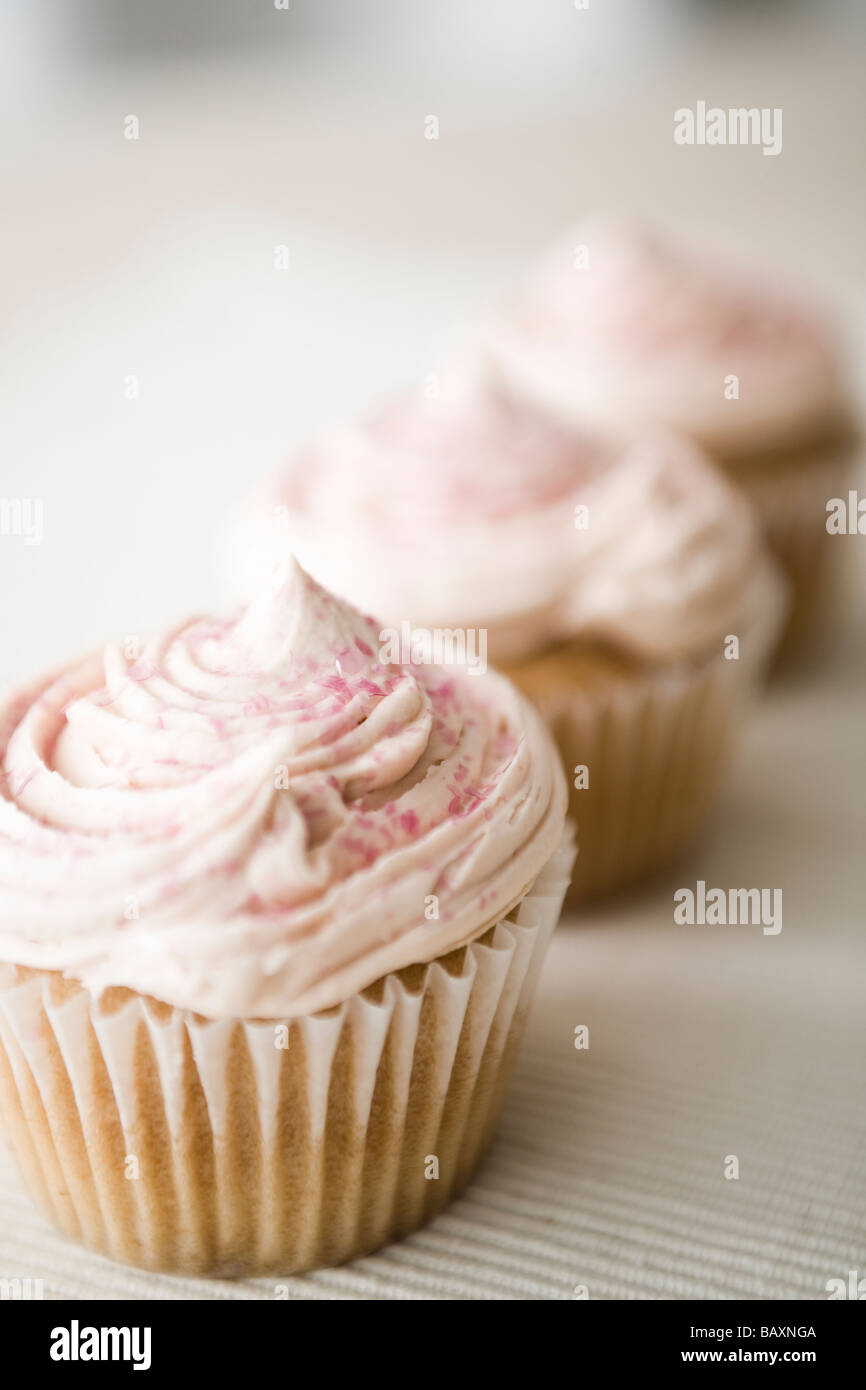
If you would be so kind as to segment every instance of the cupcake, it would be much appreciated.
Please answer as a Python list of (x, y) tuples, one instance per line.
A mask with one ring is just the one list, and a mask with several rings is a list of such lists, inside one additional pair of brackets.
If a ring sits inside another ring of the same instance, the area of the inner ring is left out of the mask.
[(570, 900), (605, 894), (661, 863), (691, 836), (716, 793), (749, 697), (782, 620), (783, 589), (747, 503), (690, 444), (675, 437), (648, 438), (637, 444), (565, 429), (470, 374), (446, 381), (436, 401), (412, 392), (399, 396), (357, 423), (301, 450), (245, 514), (225, 567), (240, 585), (258, 585), (265, 570), (288, 545), (337, 592), (383, 614), (397, 633), (460, 643), (469, 669), (496, 662), (537, 705), (555, 733), (568, 774), (579, 849)]
[(827, 613), (837, 547), (826, 532), (826, 501), (845, 494), (858, 446), (858, 429), (841, 365), (836, 331), (820, 312), (720, 250), (714, 254), (621, 224), (587, 226), (544, 258), (510, 305), (483, 336), (487, 362), (496, 378), (570, 428), (583, 429), (590, 423), (640, 438), (648, 429), (669, 428), (692, 439), (744, 490), (755, 507), (771, 548), (788, 576), (791, 594), (787, 650), (795, 651), (801, 637), (818, 634)]
[(120, 645), (35, 683), (0, 709), (3, 790), (0, 815), (0, 1115), (32, 1195), (64, 1232), (117, 1259), (155, 1269), (230, 1275), (293, 1271), (346, 1260), (418, 1227), (466, 1183), (488, 1142), (548, 938), (557, 918), (573, 854), (565, 822), (566, 790), (552, 743), (535, 711), (501, 676), (380, 660), (379, 627), (292, 567), (235, 620), (191, 619), (138, 649)]

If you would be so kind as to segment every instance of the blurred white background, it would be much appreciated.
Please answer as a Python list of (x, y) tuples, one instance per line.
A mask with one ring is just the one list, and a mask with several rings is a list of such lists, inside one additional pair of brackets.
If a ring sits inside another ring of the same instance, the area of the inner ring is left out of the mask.
[[(533, 253), (583, 211), (598, 204), (662, 215), (733, 235), (835, 293), (859, 332), (866, 275), (866, 130), (861, 116), (866, 17), (858, 4), (752, 6), (681, 0), (592, 0), (585, 11), (569, 0), (365, 0), (294, 0), (285, 12), (268, 0), (208, 3), (12, 0), (0, 16), (3, 217), (0, 268), (0, 496), (44, 499), (44, 544), (0, 537), (1, 683), (118, 634), (141, 633), (179, 614), (222, 600), (212, 541), (218, 522), (293, 442), (424, 370), (509, 283)], [(698, 100), (784, 109), (784, 148), (774, 159), (751, 147), (685, 148), (672, 143), (673, 110)], [(289, 270), (274, 270), (274, 246), (289, 246)], [(138, 116), (140, 139), (124, 139), (126, 116)], [(125, 378), (139, 377), (140, 399), (125, 399)], [(425, 139), (425, 117), (439, 118), (440, 139)]]

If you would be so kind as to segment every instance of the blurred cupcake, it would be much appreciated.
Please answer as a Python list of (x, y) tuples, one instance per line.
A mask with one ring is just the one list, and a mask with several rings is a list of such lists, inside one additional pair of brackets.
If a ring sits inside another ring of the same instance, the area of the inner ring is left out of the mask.
[(633, 445), (560, 430), (542, 416), (470, 378), (447, 380), (436, 401), (416, 394), (401, 396), (356, 425), (299, 451), (265, 496), (259, 496), (238, 528), (227, 567), (240, 584), (258, 585), (274, 559), (289, 546), (337, 592), (380, 612), (401, 633), (445, 634), (461, 642), (470, 667), (489, 656), (534, 700), (554, 730), (571, 781), (579, 847), (571, 901), (611, 891), (658, 864), (692, 834), (716, 792), (750, 693), (782, 620), (783, 588), (745, 500), (687, 443), (671, 437)]
[(294, 569), (235, 621), (190, 620), (136, 652), (118, 647), (35, 684), (0, 709), (3, 786), (0, 820), (0, 1113), (32, 1195), (66, 1233), (115, 1258), (152, 1268), (229, 1275), (294, 1270), (345, 1260), (417, 1227), (466, 1182), (487, 1143), (546, 944), (558, 914), (573, 853), (564, 826), (566, 791), (552, 744), (535, 712), (502, 677), (379, 661), (379, 628)]
[(830, 612), (826, 591), (838, 550), (826, 532), (826, 501), (845, 494), (858, 444), (858, 430), (840, 362), (836, 332), (820, 313), (720, 251), (712, 254), (622, 224), (589, 225), (543, 259), (508, 309), (492, 326), (484, 341), (494, 375), (568, 427), (585, 428), (588, 422), (640, 438), (649, 428), (670, 428), (693, 439), (746, 491), (758, 512), (771, 547), (787, 573), (792, 597), (788, 633), (790, 650)]

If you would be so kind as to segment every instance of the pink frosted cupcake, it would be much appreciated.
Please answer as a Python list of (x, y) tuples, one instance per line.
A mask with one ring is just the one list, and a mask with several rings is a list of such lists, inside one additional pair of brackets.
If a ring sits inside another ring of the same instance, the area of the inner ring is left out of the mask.
[(820, 593), (835, 549), (825, 527), (827, 499), (844, 494), (860, 436), (840, 360), (837, 333), (820, 313), (762, 274), (717, 251), (715, 255), (620, 223), (587, 225), (544, 258), (486, 336), (487, 358), (497, 378), (522, 397), (540, 406), (567, 428), (584, 429), (588, 423), (636, 437), (661, 426), (691, 437), (745, 490), (756, 507), (771, 546), (787, 573), (792, 591), (789, 635), (805, 633), (811, 616), (821, 616)]
[(535, 712), (502, 677), (380, 661), (378, 625), (332, 597), (297, 570), (234, 621), (191, 619), (129, 656), (119, 645), (35, 684), (0, 709), (0, 1115), (33, 1196), (65, 1232), (116, 1258), (153, 1268), (230, 1274), (294, 1270), (347, 1259), (417, 1227), (466, 1182), (488, 1140), (548, 937), (558, 914), (573, 853), (564, 827), (565, 787), (552, 744)]
[(558, 428), (523, 404), (464, 377), (445, 382), (438, 400), (404, 394), (356, 424), (299, 451), (237, 532), (228, 565), (239, 584), (255, 587), (289, 546), (338, 593), (377, 611), (400, 633), (444, 634), (461, 641), (468, 664), (495, 661), (533, 699), (551, 724), (572, 782), (572, 815), (577, 819), (579, 849), (571, 900), (607, 893), (649, 870), (683, 845), (713, 801), (752, 691), (782, 619), (782, 588), (746, 502), (690, 445), (676, 438), (655, 438), (634, 446)]

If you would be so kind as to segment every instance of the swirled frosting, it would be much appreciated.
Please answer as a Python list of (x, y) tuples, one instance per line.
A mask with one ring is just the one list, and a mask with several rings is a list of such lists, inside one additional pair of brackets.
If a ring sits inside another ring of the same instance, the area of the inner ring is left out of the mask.
[(566, 787), (550, 741), (529, 704), (499, 675), (471, 679), (457, 668), (386, 664), (378, 659), (379, 625), (332, 597), (295, 566), (237, 619), (189, 621), (134, 651), (117, 644), (7, 700), (0, 711), (0, 960), (65, 972), (95, 990), (121, 985), (209, 1017), (287, 1017), (332, 1006), (394, 969), (432, 959), (476, 936), (518, 902), (555, 849), (563, 828)]
[(851, 428), (834, 331), (820, 313), (728, 256), (681, 245), (659, 233), (621, 223), (600, 221), (577, 230), (571, 239), (549, 253), (484, 336), (491, 367), (514, 387), (568, 423), (594, 423), (628, 433), (659, 426), (684, 432), (708, 448), (733, 459), (814, 437), (837, 436)]
[(265, 496), (257, 497), (235, 532), (226, 568), (252, 593), (276, 557), (289, 548), (332, 589), (399, 626), (485, 628), (491, 661), (516, 659), (556, 642), (582, 636), (602, 639), (638, 657), (666, 661), (698, 653), (745, 619), (755, 603), (779, 604), (750, 508), (690, 445), (674, 437), (655, 437), (633, 444), (557, 427), (521, 402), (502, 394), (470, 371), (447, 380), (435, 402), (413, 392), (397, 397), (365, 419), (299, 451)]

